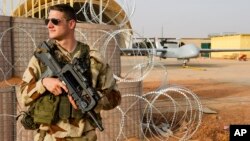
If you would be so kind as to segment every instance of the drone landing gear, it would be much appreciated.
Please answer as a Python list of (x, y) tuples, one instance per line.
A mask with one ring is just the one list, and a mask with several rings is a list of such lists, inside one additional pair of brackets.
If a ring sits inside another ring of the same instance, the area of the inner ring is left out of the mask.
[(183, 62), (182, 66), (185, 67), (186, 67), (188, 62), (189, 62), (189, 59), (184, 59)]

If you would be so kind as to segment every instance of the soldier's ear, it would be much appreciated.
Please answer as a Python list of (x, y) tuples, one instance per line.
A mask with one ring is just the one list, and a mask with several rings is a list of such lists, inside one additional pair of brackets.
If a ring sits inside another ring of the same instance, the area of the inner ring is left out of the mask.
[(72, 20), (69, 21), (69, 25), (70, 29), (74, 29), (76, 25), (76, 21), (72, 19)]

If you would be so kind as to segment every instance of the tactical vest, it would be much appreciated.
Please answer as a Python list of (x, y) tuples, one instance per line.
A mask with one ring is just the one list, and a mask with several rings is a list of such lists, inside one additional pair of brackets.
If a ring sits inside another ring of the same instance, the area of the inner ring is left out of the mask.
[[(72, 118), (70, 119), (80, 120), (85, 115), (79, 110), (74, 109), (69, 101), (66, 93), (62, 94), (58, 96), (55, 96), (48, 91), (47, 91), (33, 104), (35, 104), (34, 113), (33, 118), (34, 116), (34, 121), (35, 123), (44, 124), (50, 124), (48, 125), (55, 123), (60, 120), (66, 121), (66, 120)], [(81, 52), (80, 50), (81, 53), (79, 57), (80, 61), (82, 64), (87, 66), (88, 70), (84, 75), (88, 80), (91, 86), (91, 78), (90, 65), (89, 50), (89, 46), (85, 44), (78, 42), (77, 46), (80, 46)], [(50, 44), (51, 49), (51, 53), (56, 59), (61, 66), (63, 66), (68, 63), (71, 63), (72, 60), (70, 60), (64, 55), (53, 41), (49, 41), (48, 43)], [(40, 60), (39, 63), (41, 67), (41, 71), (42, 73), (46, 71), (47, 68)]]

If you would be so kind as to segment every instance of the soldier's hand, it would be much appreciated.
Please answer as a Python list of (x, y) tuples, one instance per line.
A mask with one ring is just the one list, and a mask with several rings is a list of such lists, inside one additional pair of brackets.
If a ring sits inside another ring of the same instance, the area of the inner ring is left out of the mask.
[(63, 89), (67, 94), (68, 90), (65, 84), (57, 78), (53, 78), (47, 77), (48, 78), (43, 78), (42, 83), (43, 85), (48, 91), (57, 96), (58, 95), (62, 94), (63, 93)]

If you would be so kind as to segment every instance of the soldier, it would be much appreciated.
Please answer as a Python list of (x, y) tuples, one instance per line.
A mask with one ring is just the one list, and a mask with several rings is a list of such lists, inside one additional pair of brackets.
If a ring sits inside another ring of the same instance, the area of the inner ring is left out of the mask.
[[(86, 115), (81, 113), (72, 97), (67, 94), (68, 90), (67, 85), (55, 77), (42, 77), (42, 75), (46, 70), (47, 67), (33, 55), (24, 73), (21, 86), (21, 95), (23, 103), (27, 106), (34, 107), (32, 112), (35, 123), (39, 125), (37, 132), (34, 138), (35, 141), (96, 141), (97, 137), (95, 131), (95, 127), (93, 123)], [(98, 93), (102, 96), (95, 109), (96, 113), (100, 113), (100, 110), (109, 110), (114, 108), (120, 104), (121, 96), (117, 88), (117, 86), (110, 67), (104, 60), (98, 51), (92, 49), (87, 45), (76, 40), (74, 35), (76, 23), (76, 16), (73, 8), (66, 4), (59, 4), (50, 7), (48, 11), (48, 19), (44, 20), (49, 32), (49, 38), (48, 43), (53, 46), (57, 61), (65, 64), (71, 62), (73, 58), (79, 58), (83, 60), (85, 64), (89, 67), (88, 72), (88, 78), (91, 83), (92, 87), (96, 89)]]

